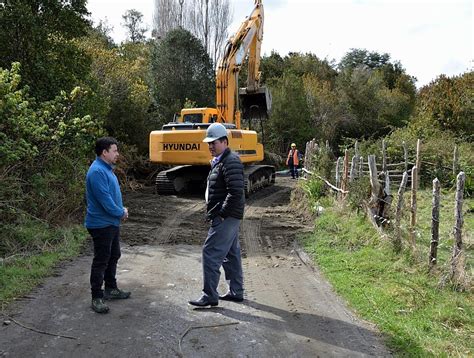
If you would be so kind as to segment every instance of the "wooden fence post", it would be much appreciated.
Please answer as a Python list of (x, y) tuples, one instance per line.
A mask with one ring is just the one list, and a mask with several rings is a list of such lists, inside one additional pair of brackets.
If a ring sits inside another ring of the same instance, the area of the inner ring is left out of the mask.
[(465, 181), (465, 172), (460, 172), (457, 176), (456, 194), (455, 211), (455, 224), (453, 230), (454, 237), (454, 241), (452, 259), (451, 268), (452, 266), (452, 275), (458, 272), (458, 262), (460, 255), (462, 251), (462, 238), (463, 216), (462, 210), (463, 200), (463, 196)]
[(363, 158), (364, 160), (363, 156), (360, 156), (359, 159), (359, 165), (358, 176), (359, 178), (363, 177), (364, 173), (363, 172)]
[(404, 152), (404, 158), (405, 168), (405, 172), (408, 172), (408, 153), (407, 146), (404, 140), (402, 143), (402, 144)]
[(359, 154), (359, 144), (357, 140), (356, 141), (354, 147), (355, 152), (355, 156), (357, 156), (358, 158)]
[(306, 143), (306, 147), (304, 153), (304, 167), (309, 170), (311, 170), (310, 166), (309, 159), (311, 156), (309, 153), (309, 152), (311, 149), (311, 141), (307, 142)]
[(317, 148), (317, 144), (315, 144), (315, 139), (313, 139), (307, 143), (304, 160), (304, 165), (307, 170), (312, 170), (313, 162), (313, 158), (315, 154)]
[(392, 198), (390, 186), (390, 177), (388, 169), (385, 173), (385, 177), (384, 196), (384, 200), (383, 211), (380, 216), (381, 216), (386, 220), (384, 221), (389, 220), (390, 214), (391, 205), (392, 201)]
[(386, 149), (386, 144), (384, 138), (382, 141), (382, 171), (385, 173), (387, 170), (387, 166)]
[(337, 188), (341, 188), (340, 170), (341, 163), (342, 159), (341, 157), (338, 157), (336, 164), (336, 171), (335, 176), (336, 186)]
[(348, 185), (348, 174), (349, 170), (348, 155), (348, 149), (345, 150), (343, 172), (342, 185), (341, 189), (345, 191), (347, 191)]
[(432, 210), (432, 216), (431, 235), (430, 250), (429, 267), (430, 269), (437, 264), (437, 251), (439, 239), (439, 218), (440, 196), (440, 182), (436, 177), (433, 181), (433, 187)]
[(459, 169), (458, 158), (459, 160), (458, 155), (459, 157), (458, 148), (456, 144), (454, 148), (453, 159), (453, 175), (456, 175), (456, 172), (457, 174)]
[(380, 185), (378, 181), (376, 164), (374, 155), (369, 155), (368, 158), (369, 170), (370, 176), (370, 180), (372, 197), (371, 202), (376, 203), (377, 202), (380, 191)]
[(415, 165), (417, 169), (416, 176), (416, 189), (420, 188), (419, 187), (419, 183), (421, 175), (421, 140), (419, 139), (417, 140), (416, 157), (416, 161)]
[(349, 177), (349, 182), (351, 182), (353, 181), (355, 177), (356, 165), (356, 156), (353, 156), (352, 158)]
[(410, 236), (412, 248), (415, 249), (416, 245), (416, 228), (417, 194), (417, 168), (415, 165), (412, 169), (411, 176), (412, 174), (411, 181), (411, 208), (410, 206), (411, 211), (410, 230)]
[(394, 243), (395, 251), (400, 252), (402, 248), (401, 229), (400, 230), (401, 218), (402, 208), (404, 200), (404, 196), (403, 198), (408, 179), (408, 173), (405, 171), (403, 174), (402, 180), (398, 191), (398, 195), (396, 211), (396, 223), (395, 227), (396, 233)]

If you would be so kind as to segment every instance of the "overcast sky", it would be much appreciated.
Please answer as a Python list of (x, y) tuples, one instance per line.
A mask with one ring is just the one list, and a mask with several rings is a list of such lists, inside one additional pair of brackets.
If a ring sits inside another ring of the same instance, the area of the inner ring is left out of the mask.
[[(409, 74), (416, 77), (418, 87), (427, 84), (441, 74), (456, 75), (473, 69), (473, 43), (474, 39), (473, 10), (473, 2), (469, 0), (447, 0), (437, 1), (415, 0), (275, 0), (264, 0), (265, 16), (263, 47), (263, 53), (269, 55), (273, 49), (282, 56), (290, 52), (313, 53), (319, 57), (338, 62), (344, 54), (352, 48), (360, 48), (390, 54), (392, 61), (400, 61)], [(119, 43), (125, 39), (125, 30), (122, 25), (122, 15), (129, 9), (135, 9), (143, 13), (145, 24), (151, 28), (154, 8), (154, 0), (113, 1), (109, 0), (88, 0), (88, 8), (95, 23), (106, 18), (109, 25), (113, 26), (112, 38)], [(234, 15), (230, 33), (235, 32), (245, 16), (249, 15), (254, 5), (254, 0), (231, 0)]]

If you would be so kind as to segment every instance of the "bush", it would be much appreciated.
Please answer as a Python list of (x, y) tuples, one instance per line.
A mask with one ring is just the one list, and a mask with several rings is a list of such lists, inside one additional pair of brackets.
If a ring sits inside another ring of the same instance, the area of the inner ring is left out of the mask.
[(321, 144), (318, 150), (314, 154), (310, 160), (311, 165), (308, 169), (318, 174), (324, 178), (329, 180), (335, 167), (335, 159), (333, 153), (327, 148)]
[[(4, 225), (23, 225), (25, 217), (46, 225), (62, 223), (82, 204), (83, 198), (85, 172), (95, 139), (103, 134), (100, 122), (94, 120), (88, 115), (80, 117), (75, 116), (75, 106), (79, 104), (84, 93), (80, 88), (76, 88), (69, 94), (62, 92), (52, 101), (38, 102), (28, 94), (28, 87), (18, 88), (21, 80), (19, 63), (15, 63), (10, 70), (0, 69), (0, 148), (0, 215)], [(14, 228), (10, 227), (10, 233), (16, 232)]]
[(326, 195), (326, 184), (322, 181), (318, 179), (311, 179), (307, 181), (305, 181), (302, 185), (302, 186), (307, 195), (313, 203), (314, 202), (315, 202), (322, 197)]

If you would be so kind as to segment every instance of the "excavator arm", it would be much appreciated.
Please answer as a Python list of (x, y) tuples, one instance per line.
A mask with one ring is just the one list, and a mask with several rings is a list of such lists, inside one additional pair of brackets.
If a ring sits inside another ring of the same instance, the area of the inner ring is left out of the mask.
[[(242, 126), (240, 122), (241, 116), (248, 119), (255, 118), (266, 118), (271, 107), (271, 99), (269, 93), (265, 87), (260, 86), (260, 74), (259, 70), (261, 45), (263, 36), (263, 31), (264, 13), (262, 0), (255, 0), (255, 7), (251, 13), (240, 26), (234, 36), (230, 38), (227, 44), (222, 58), (218, 65), (216, 77), (216, 100), (219, 117), (222, 122), (234, 122), (238, 129)], [(247, 87), (238, 89), (238, 77), (243, 61), (248, 54), (248, 72)], [(240, 110), (239, 107), (239, 98), (240, 100)]]

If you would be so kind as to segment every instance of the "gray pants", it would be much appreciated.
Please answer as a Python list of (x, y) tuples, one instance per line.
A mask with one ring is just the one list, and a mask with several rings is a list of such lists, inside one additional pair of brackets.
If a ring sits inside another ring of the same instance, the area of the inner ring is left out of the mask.
[(203, 269), (203, 279), (204, 283), (203, 294), (208, 297), (210, 301), (217, 302), (219, 297), (218, 296), (217, 288), (219, 283), (220, 275), (220, 267), (224, 267), (225, 277), (228, 282), (231, 293), (236, 296), (243, 297), (243, 278), (239, 237), (240, 220), (232, 217), (227, 217), (223, 222), (219, 217), (213, 220), (203, 247), (202, 257)]

